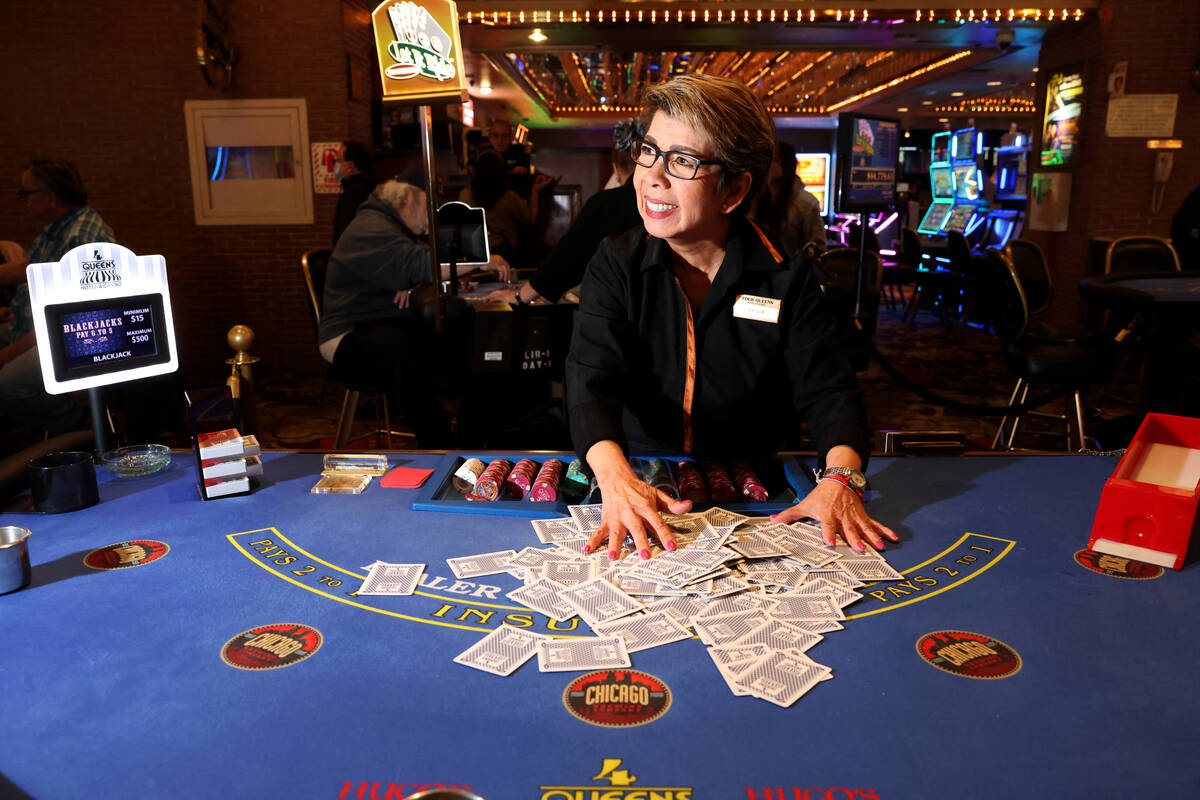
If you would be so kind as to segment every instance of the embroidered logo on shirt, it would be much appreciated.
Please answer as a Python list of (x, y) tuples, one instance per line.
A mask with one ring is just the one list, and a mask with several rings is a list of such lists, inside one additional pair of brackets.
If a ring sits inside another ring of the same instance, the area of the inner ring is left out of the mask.
[(763, 297), (745, 294), (741, 294), (736, 297), (733, 309), (733, 316), (740, 318), (777, 324), (781, 307), (781, 300), (773, 298)]

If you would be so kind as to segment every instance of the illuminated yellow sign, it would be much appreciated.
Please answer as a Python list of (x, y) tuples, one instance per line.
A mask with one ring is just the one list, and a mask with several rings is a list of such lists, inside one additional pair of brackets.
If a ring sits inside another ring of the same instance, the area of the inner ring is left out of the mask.
[(829, 214), (829, 184), (830, 180), (829, 167), (830, 156), (826, 153), (803, 153), (797, 155), (797, 175), (799, 180), (803, 182), (806, 189), (820, 201), (821, 208), (820, 212), (823, 216)]
[(376, 49), (380, 67), (384, 99), (417, 102), (436, 100), (465, 100), (467, 96), (461, 51), (456, 4), (448, 0), (425, 0), (419, 2), (388, 0), (373, 10), (372, 19)]

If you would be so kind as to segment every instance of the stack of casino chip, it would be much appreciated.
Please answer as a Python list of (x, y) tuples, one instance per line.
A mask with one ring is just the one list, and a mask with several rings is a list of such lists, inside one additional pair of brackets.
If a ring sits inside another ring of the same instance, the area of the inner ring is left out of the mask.
[(746, 461), (732, 461), (731, 466), (735, 485), (739, 488), (741, 495), (753, 502), (766, 502), (768, 498), (768, 491)]
[(456, 490), (465, 494), (470, 493), (481, 475), (485, 469), (483, 462), (476, 458), (468, 458), (453, 475), (453, 484)]
[(642, 473), (644, 482), (653, 488), (663, 492), (673, 499), (678, 500), (680, 496), (678, 487), (669, 464), (666, 459), (660, 458), (642, 460)]
[(577, 458), (572, 460), (566, 469), (566, 473), (560, 483), (560, 490), (566, 499), (576, 502), (583, 499), (587, 495), (591, 480), (584, 469), (582, 460)]
[(703, 469), (712, 502), (719, 504), (735, 502), (739, 499), (739, 494), (728, 474), (722, 465), (718, 462), (709, 460), (703, 463)]
[(688, 460), (680, 460), (677, 466), (677, 486), (681, 499), (690, 500), (694, 504), (707, 502), (708, 494), (701, 476), (695, 462)]
[(541, 466), (533, 483), (530, 494), (530, 499), (535, 502), (552, 502), (558, 500), (558, 490), (564, 468), (563, 462), (553, 458), (545, 461)]
[(473, 494), (466, 495), (468, 500), (477, 500), (494, 501), (499, 498), (507, 476), (512, 468), (512, 463), (502, 458), (498, 458), (491, 462), (476, 481)]
[(538, 463), (530, 458), (523, 458), (516, 462), (505, 481), (505, 490), (513, 497), (520, 499), (526, 497), (529, 493), (535, 478), (538, 468)]

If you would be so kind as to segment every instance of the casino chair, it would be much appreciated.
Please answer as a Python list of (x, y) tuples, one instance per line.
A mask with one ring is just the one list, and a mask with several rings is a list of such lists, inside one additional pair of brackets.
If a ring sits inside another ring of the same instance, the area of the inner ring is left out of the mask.
[(838, 246), (827, 251), (821, 256), (814, 269), (816, 275), (820, 281), (822, 292), (839, 320), (850, 323), (856, 333), (853, 337), (850, 355), (855, 371), (863, 371), (870, 365), (869, 343), (876, 329), (878, 308), (880, 302), (883, 265), (878, 253), (869, 251), (865, 254), (866, 268), (859, 319), (854, 319), (858, 278), (859, 251), (855, 248)]
[(1105, 257), (1105, 274), (1122, 273), (1139, 273), (1173, 271), (1182, 271), (1178, 255), (1173, 247), (1167, 240), (1155, 236), (1135, 235), (1116, 238), (1108, 247)]
[(961, 275), (948, 269), (938, 269), (935, 262), (931, 260), (926, 263), (918, 234), (912, 228), (904, 228), (902, 234), (903, 251), (907, 254), (905, 258), (913, 261), (915, 271), (914, 278), (914, 287), (903, 319), (907, 321), (910, 327), (915, 327), (917, 314), (923, 297), (939, 316), (945, 326), (950, 324), (946, 311), (949, 305), (958, 305), (957, 301), (963, 290), (963, 280)]
[(967, 322), (971, 315), (971, 308), (975, 293), (974, 289), (983, 270), (982, 265), (964, 234), (952, 230), (947, 235), (948, 254), (950, 259), (949, 270), (959, 276), (959, 292), (958, 297), (961, 334)]
[(1048, 414), (1032, 410), (1002, 417), (993, 439), (992, 449), (1014, 450), (1016, 436), (1027, 415), (1050, 416), (1066, 423), (1066, 450), (1085, 450), (1085, 440), (1083, 395), (1090, 384), (1107, 381), (1112, 371), (1111, 357), (1106, 341), (1074, 342), (1054, 342), (1032, 336), (1029, 331), (1029, 304), (1016, 268), (1002, 250), (990, 247), (983, 260), (979, 288), (988, 293), (990, 321), (993, 331), (1001, 339), (1003, 364), (1017, 380), (1007, 405), (1027, 402), (1030, 397), (1059, 388), (1066, 389), (1066, 415)]
[(1011, 262), (1025, 292), (1030, 315), (1029, 335), (1047, 341), (1063, 343), (1076, 342), (1087, 339), (1095, 334), (1076, 327), (1058, 325), (1033, 319), (1048, 309), (1053, 296), (1053, 279), (1043, 252), (1036, 243), (1023, 239), (1013, 239), (1003, 248), (1004, 254)]
[[(414, 436), (409, 432), (392, 430), (387, 397), (388, 388), (384, 379), (376, 375), (351, 375), (331, 364), (327, 368), (327, 380), (344, 385), (344, 394), (336, 431), (334, 448), (339, 450), (347, 446), (349, 442), (375, 435), (384, 435), (387, 449), (392, 447), (391, 436)], [(324, 286), (331, 249), (315, 249), (302, 254), (301, 265), (310, 302), (310, 316), (313, 323), (314, 339), (318, 334), (322, 310)], [(352, 439), (350, 435), (360, 397), (364, 392), (375, 396), (375, 429)]]

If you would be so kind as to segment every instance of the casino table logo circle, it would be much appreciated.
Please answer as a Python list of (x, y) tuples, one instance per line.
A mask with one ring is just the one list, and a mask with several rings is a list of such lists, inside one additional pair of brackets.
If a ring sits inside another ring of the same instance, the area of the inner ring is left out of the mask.
[(1161, 577), (1164, 573), (1163, 567), (1094, 551), (1089, 549), (1078, 550), (1074, 555), (1075, 561), (1082, 566), (1094, 572), (1111, 577), (1133, 580), (1149, 580)]
[(243, 632), (226, 642), (222, 647), (221, 656), (225, 663), (235, 668), (253, 671), (276, 669), (290, 666), (309, 657), (321, 647), (323, 638), (320, 632), (307, 625), (291, 623), (275, 623), (256, 627)]
[(953, 630), (942, 630), (925, 634), (916, 643), (917, 653), (930, 665), (949, 673), (963, 677), (990, 680), (1010, 677), (1020, 671), (1023, 662), (1016, 650), (1003, 642), (983, 634)]
[(152, 540), (135, 540), (111, 544), (91, 551), (82, 559), (85, 566), (97, 570), (111, 570), (138, 567), (159, 560), (169, 552), (170, 546), (163, 542)]
[(667, 712), (672, 702), (672, 692), (662, 680), (650, 674), (634, 670), (602, 670), (585, 674), (573, 680), (564, 691), (562, 699), (567, 710), (578, 719), (596, 726), (622, 728), (639, 726), (655, 721)]

